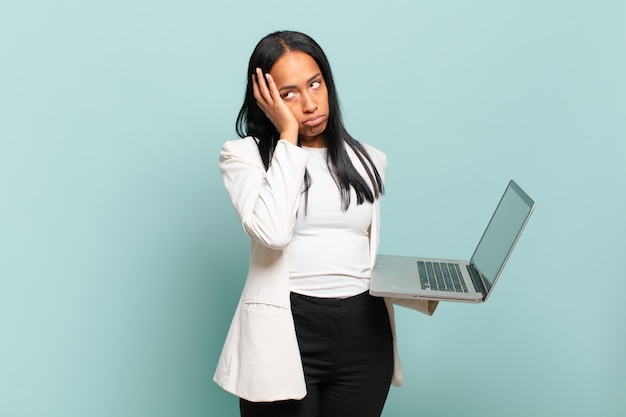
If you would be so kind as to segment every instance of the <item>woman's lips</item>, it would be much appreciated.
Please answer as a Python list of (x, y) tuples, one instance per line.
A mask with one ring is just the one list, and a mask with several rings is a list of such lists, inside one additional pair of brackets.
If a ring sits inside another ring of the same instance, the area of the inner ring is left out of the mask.
[(309, 118), (310, 119), (305, 120), (303, 124), (309, 127), (315, 127), (323, 123), (326, 118), (324, 115), (320, 115), (322, 116), (317, 116)]

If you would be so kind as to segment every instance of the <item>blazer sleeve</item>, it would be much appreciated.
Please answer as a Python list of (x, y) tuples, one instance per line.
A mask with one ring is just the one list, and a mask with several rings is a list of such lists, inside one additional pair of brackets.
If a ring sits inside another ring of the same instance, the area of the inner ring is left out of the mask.
[(251, 238), (272, 249), (284, 249), (290, 242), (294, 228), (300, 195), (303, 189), (305, 169), (310, 156), (308, 152), (283, 140), (279, 141), (274, 151), (269, 169), (266, 171), (261, 160), (256, 140), (250, 137), (227, 142), (222, 147), (219, 159), (219, 165), (226, 190), (241, 221), (244, 230)]

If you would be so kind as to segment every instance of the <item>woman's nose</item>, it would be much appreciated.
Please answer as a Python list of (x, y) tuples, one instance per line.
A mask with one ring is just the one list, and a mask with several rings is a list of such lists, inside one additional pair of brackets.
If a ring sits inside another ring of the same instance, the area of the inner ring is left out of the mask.
[(310, 94), (306, 93), (302, 95), (302, 102), (303, 110), (305, 113), (309, 113), (313, 112), (318, 108), (314, 99)]

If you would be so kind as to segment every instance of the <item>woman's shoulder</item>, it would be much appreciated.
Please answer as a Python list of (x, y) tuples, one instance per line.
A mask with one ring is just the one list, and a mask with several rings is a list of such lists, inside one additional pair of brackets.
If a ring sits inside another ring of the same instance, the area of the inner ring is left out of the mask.
[(369, 144), (364, 142), (360, 142), (367, 151), (378, 155), (385, 156), (384, 152), (377, 148)]
[(239, 138), (227, 141), (223, 145), (221, 150), (223, 154), (225, 152), (231, 153), (230, 152), (240, 153), (243, 152), (254, 152), (258, 153), (258, 139), (251, 136), (245, 136), (247, 137)]
[(372, 159), (374, 163), (380, 167), (386, 167), (387, 163), (387, 158), (386, 154), (382, 151), (378, 149), (373, 146), (363, 142), (360, 142), (369, 155)]
[(223, 161), (231, 159), (244, 160), (254, 163), (262, 163), (258, 145), (258, 139), (251, 136), (247, 136), (245, 137), (226, 141), (223, 145), (220, 151), (220, 161)]
[(260, 169), (264, 169), (257, 143), (259, 142), (253, 137), (247, 137), (230, 140), (224, 143), (219, 154), (219, 164), (222, 170), (227, 170), (238, 169), (242, 163), (246, 165), (254, 166)]

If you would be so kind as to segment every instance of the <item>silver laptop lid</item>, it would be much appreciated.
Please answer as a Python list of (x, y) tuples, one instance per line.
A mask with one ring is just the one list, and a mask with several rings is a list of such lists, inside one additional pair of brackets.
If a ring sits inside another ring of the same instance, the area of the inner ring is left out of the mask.
[(511, 179), (471, 258), (470, 263), (481, 275), (486, 292), (484, 295), (486, 300), (507, 261), (534, 209), (536, 203)]

